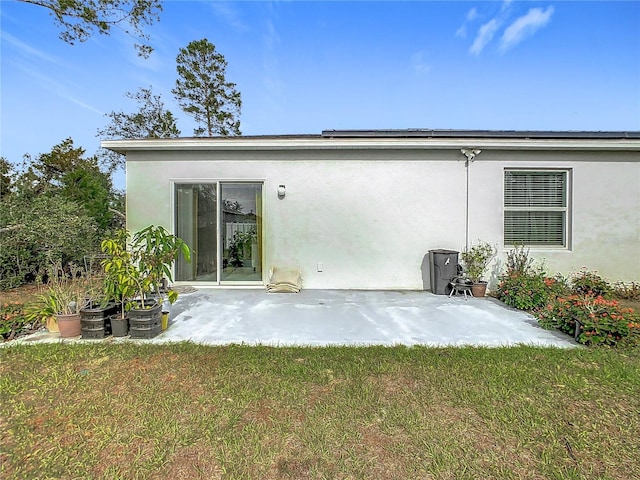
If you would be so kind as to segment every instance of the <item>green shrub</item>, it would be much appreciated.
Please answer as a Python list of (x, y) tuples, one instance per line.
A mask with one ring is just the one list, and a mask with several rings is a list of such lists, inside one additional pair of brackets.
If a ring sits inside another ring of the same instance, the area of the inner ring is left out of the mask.
[(542, 268), (527, 273), (515, 272), (509, 272), (501, 277), (497, 290), (497, 298), (508, 305), (521, 310), (530, 311), (536, 311), (544, 307), (557, 296), (565, 293), (567, 289), (566, 281), (560, 276), (553, 278), (548, 277)]
[(99, 245), (98, 229), (92, 218), (88, 216), (82, 207), (61, 197), (42, 196), (32, 199), (11, 196), (0, 201), (0, 228), (4, 227), (10, 230), (0, 234), (0, 289), (6, 289), (36, 280), (52, 262), (60, 262), (65, 268), (70, 263), (83, 264), (85, 255), (98, 251)]
[(617, 301), (606, 299), (601, 296), (594, 297), (590, 296), (571, 295), (567, 297), (558, 297), (550, 302), (546, 307), (538, 312), (539, 323), (546, 328), (554, 328), (571, 335), (576, 335), (579, 342), (586, 345), (640, 345), (640, 316), (629, 308), (621, 308)]
[(601, 296), (605, 298), (610, 298), (613, 291), (611, 284), (600, 276), (594, 271), (590, 271), (584, 268), (571, 277), (571, 282), (572, 292), (576, 295), (582, 295), (596, 297)]
[(508, 305), (521, 310), (530, 311), (535, 311), (545, 307), (555, 297), (566, 293), (568, 288), (566, 280), (559, 275), (553, 278), (548, 277), (543, 266), (534, 264), (533, 259), (529, 257), (529, 250), (521, 246), (517, 246), (507, 253), (506, 266), (506, 273), (500, 277), (500, 281), (497, 290), (497, 298)]

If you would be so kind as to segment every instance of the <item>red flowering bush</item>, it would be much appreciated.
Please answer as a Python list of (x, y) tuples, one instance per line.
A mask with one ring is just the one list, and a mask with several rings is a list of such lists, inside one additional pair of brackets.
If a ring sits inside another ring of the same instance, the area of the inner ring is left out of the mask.
[(583, 267), (580, 271), (572, 275), (570, 281), (573, 293), (579, 295), (586, 295), (594, 297), (600, 296), (608, 299), (614, 291), (610, 283), (599, 275), (594, 271), (590, 271)]
[(574, 335), (579, 342), (586, 345), (640, 345), (640, 316), (629, 308), (623, 308), (614, 300), (608, 300), (601, 296), (571, 295), (567, 297), (558, 297), (537, 313), (541, 325), (547, 328), (555, 328), (569, 334)]

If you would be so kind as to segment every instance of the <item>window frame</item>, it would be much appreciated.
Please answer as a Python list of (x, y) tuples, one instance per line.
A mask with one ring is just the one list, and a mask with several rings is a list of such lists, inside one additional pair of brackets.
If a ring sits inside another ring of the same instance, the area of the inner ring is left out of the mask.
[[(503, 244), (505, 248), (512, 248), (516, 243), (509, 242), (506, 238), (506, 220), (507, 212), (562, 212), (564, 221), (563, 230), (563, 240), (562, 244), (548, 243), (523, 243), (525, 247), (533, 249), (571, 250), (571, 235), (572, 213), (571, 205), (572, 193), (572, 168), (547, 168), (525, 167), (504, 167), (503, 172)], [(533, 173), (538, 174), (543, 173), (564, 174), (564, 206), (543, 206), (539, 205), (525, 206), (517, 206), (507, 205), (507, 192), (505, 186), (506, 177), (509, 172), (526, 173)], [(522, 245), (522, 243), (517, 243), (517, 245)]]

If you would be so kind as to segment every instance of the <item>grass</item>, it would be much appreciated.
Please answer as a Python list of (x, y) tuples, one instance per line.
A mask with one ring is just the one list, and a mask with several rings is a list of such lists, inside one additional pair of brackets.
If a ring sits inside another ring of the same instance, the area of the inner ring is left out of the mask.
[(621, 479), (640, 478), (637, 448), (640, 435), (640, 349), (448, 348), (397, 347), (287, 348), (237, 346), (215, 347), (184, 343), (171, 345), (45, 344), (0, 348), (0, 476), (4, 479), (54, 478), (131, 479), (197, 478), (208, 479), (382, 479), (413, 478), (438, 479)]

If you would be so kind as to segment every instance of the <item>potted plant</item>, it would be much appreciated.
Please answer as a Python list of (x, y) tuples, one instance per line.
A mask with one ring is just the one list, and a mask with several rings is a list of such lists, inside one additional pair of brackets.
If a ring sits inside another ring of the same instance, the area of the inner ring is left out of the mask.
[(144, 294), (148, 287), (138, 266), (133, 252), (127, 246), (130, 236), (127, 230), (119, 230), (113, 238), (104, 240), (101, 244), (102, 251), (107, 257), (101, 262), (104, 272), (104, 291), (105, 297), (114, 299), (119, 305), (119, 313), (110, 316), (112, 335), (116, 337), (122, 337), (129, 334), (129, 320), (128, 313), (136, 298), (144, 299)]
[(100, 295), (92, 296), (88, 301), (86, 306), (80, 310), (81, 325), (82, 331), (82, 337), (86, 339), (102, 339), (111, 334), (111, 328), (110, 317), (119, 312), (119, 307), (114, 299), (106, 296), (104, 292)]
[(59, 263), (52, 266), (48, 271), (46, 286), (43, 292), (36, 296), (37, 300), (28, 306), (28, 319), (49, 322), (53, 316), (61, 337), (66, 338), (79, 336), (81, 332), (80, 310), (86, 306), (88, 299), (92, 293), (92, 288), (88, 279), (80, 269), (71, 264), (66, 271)]
[[(177, 300), (178, 292), (168, 286), (173, 281), (172, 272), (172, 266), (181, 254), (186, 261), (190, 261), (190, 250), (187, 244), (180, 238), (170, 233), (162, 226), (151, 225), (133, 235), (132, 248), (136, 253), (139, 266), (152, 289), (155, 299), (159, 304), (159, 308), (162, 321), (161, 330), (167, 329), (170, 305)], [(144, 331), (140, 333), (146, 338), (148, 337)], [(141, 314), (142, 319), (149, 316)]]
[(489, 264), (495, 256), (497, 252), (497, 248), (484, 241), (478, 241), (478, 243), (464, 248), (461, 254), (461, 258), (464, 265), (465, 272), (473, 283), (471, 288), (474, 297), (482, 297), (486, 295), (487, 282), (483, 278)]
[(187, 244), (180, 238), (170, 233), (162, 226), (151, 225), (133, 235), (132, 248), (137, 258), (140, 268), (148, 283), (152, 288), (157, 300), (161, 302), (166, 298), (173, 304), (179, 295), (176, 291), (168, 287), (168, 283), (173, 281), (171, 267), (181, 254), (186, 261), (190, 261), (190, 250)]
[[(103, 261), (105, 276), (106, 293), (119, 299), (122, 309), (120, 319), (128, 319), (132, 338), (150, 338), (158, 334), (161, 328), (160, 321), (165, 298), (171, 304), (177, 299), (178, 293), (167, 286), (167, 280), (172, 281), (171, 266), (181, 253), (188, 262), (190, 258), (190, 249), (183, 240), (169, 233), (164, 227), (152, 225), (136, 233), (132, 238), (127, 231), (120, 231), (115, 238), (103, 241), (102, 250), (109, 257)], [(127, 245), (130, 237), (132, 241)]]

